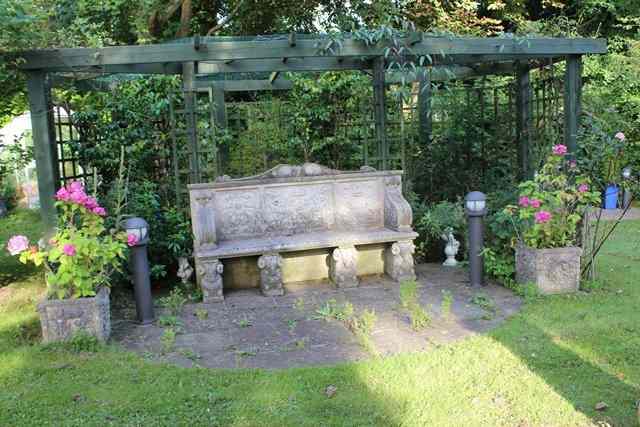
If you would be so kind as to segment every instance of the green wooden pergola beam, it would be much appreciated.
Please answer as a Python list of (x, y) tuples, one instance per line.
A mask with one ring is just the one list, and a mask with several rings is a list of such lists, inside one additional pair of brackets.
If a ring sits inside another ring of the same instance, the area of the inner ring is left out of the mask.
[[(327, 39), (297, 39), (295, 45), (291, 45), (288, 39), (278, 40), (201, 42), (197, 50), (192, 44), (176, 43), (96, 48), (75, 48), (53, 49), (23, 52), (17, 55), (25, 60), (20, 66), (24, 70), (37, 69), (47, 70), (56, 69), (78, 69), (111, 65), (169, 63), (177, 63), (193, 61), (231, 61), (249, 59), (276, 59), (281, 62), (283, 58), (303, 58), (325, 56), (320, 49)], [(468, 38), (425, 37), (411, 47), (415, 55), (429, 55), (433, 57), (455, 57), (461, 55), (515, 55), (523, 59), (547, 56), (559, 56), (606, 53), (606, 41), (602, 39), (592, 39), (578, 38), (570, 39), (548, 38), (536, 38), (520, 40), (508, 38)], [(376, 57), (384, 54), (384, 46), (365, 46), (359, 41), (348, 38), (344, 40), (342, 48), (330, 56), (337, 57)]]
[(253, 91), (276, 90), (289, 90), (293, 88), (293, 81), (280, 78), (272, 83), (268, 80), (240, 80), (216, 81), (196, 80), (195, 86), (198, 91), (207, 91), (209, 87), (219, 87), (226, 92), (240, 92)]

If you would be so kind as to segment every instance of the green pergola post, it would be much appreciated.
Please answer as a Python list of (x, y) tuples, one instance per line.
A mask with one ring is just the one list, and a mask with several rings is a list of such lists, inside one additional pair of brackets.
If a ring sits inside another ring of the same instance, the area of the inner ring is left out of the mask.
[(378, 57), (374, 60), (373, 77), (374, 116), (377, 146), (377, 151), (376, 155), (378, 162), (378, 167), (385, 171), (388, 167), (388, 162), (389, 152), (386, 135), (386, 111), (385, 88), (385, 65), (384, 57)]
[(520, 178), (524, 180), (532, 178), (532, 172), (530, 154), (531, 128), (531, 101), (532, 91), (531, 87), (529, 67), (524, 64), (518, 64), (516, 71), (515, 101), (516, 105), (515, 111), (516, 115), (516, 138), (518, 146), (518, 162), (520, 169)]
[(49, 88), (46, 82), (46, 73), (39, 70), (27, 72), (27, 85), (32, 127), (32, 135), (34, 147), (34, 154), (37, 170), (39, 197), (43, 222), (48, 229), (53, 229), (56, 225), (56, 213), (54, 197), (59, 182), (59, 178), (55, 136), (52, 132), (53, 128)]
[(418, 108), (419, 110), (419, 129), (420, 141), (423, 145), (427, 145), (431, 141), (432, 127), (431, 96), (432, 96), (431, 77), (431, 71), (426, 69), (424, 73), (420, 73), (419, 78)]
[(564, 87), (564, 142), (570, 153), (575, 154), (577, 147), (577, 137), (581, 107), (582, 78), (581, 77), (582, 64), (580, 55), (571, 55), (566, 58), (566, 63)]
[(196, 66), (194, 62), (186, 62), (182, 64), (183, 89), (184, 97), (184, 114), (187, 132), (187, 136), (189, 148), (189, 157), (190, 183), (197, 183), (201, 182), (199, 155), (199, 148), (197, 132), (197, 112), (195, 82), (195, 70)]
[[(225, 90), (223, 86), (219, 85), (214, 85), (212, 89), (212, 93), (214, 108), (214, 124), (219, 136), (222, 137), (227, 127), (227, 118), (225, 100)], [(223, 172), (222, 158), (218, 141), (215, 141), (215, 149), (216, 174), (222, 174)]]

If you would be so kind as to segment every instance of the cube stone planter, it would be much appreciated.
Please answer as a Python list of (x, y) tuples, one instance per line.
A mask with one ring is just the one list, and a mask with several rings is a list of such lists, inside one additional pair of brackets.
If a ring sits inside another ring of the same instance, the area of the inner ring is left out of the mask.
[(45, 343), (67, 340), (80, 331), (90, 334), (101, 341), (105, 341), (109, 338), (111, 330), (110, 313), (109, 288), (103, 287), (98, 292), (95, 297), (59, 300), (44, 300), (37, 307), (40, 316), (43, 339)]
[(516, 281), (521, 284), (534, 283), (541, 294), (553, 294), (573, 292), (578, 290), (580, 282), (580, 259), (583, 250), (579, 247), (569, 247), (545, 249), (536, 249), (521, 245), (516, 248)]

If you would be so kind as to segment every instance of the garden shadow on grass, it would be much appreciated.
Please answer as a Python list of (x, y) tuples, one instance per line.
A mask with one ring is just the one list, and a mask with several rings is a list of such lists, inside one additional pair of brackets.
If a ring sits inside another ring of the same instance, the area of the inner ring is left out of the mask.
[[(595, 422), (606, 422), (610, 425), (636, 425), (638, 421), (634, 402), (640, 397), (640, 390), (624, 382), (572, 351), (556, 343), (551, 336), (534, 324), (519, 318), (514, 320), (511, 328), (497, 331), (491, 335), (497, 341), (503, 345), (522, 360), (530, 370), (541, 378), (578, 411), (584, 414)], [(604, 402), (609, 406), (604, 412), (598, 412), (594, 406), (600, 402)]]

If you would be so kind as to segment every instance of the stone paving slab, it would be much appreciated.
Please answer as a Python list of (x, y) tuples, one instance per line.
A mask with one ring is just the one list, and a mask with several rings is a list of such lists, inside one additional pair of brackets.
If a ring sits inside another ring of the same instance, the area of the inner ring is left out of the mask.
[[(399, 285), (385, 277), (364, 278), (358, 288), (336, 289), (326, 282), (320, 283), (293, 284), (286, 287), (286, 295), (279, 297), (263, 297), (256, 288), (227, 292), (223, 303), (185, 305), (180, 320), (181, 324), (173, 350), (163, 353), (161, 338), (164, 328), (157, 324), (141, 326), (134, 323), (135, 311), (131, 306), (117, 307), (113, 310), (113, 340), (126, 348), (139, 353), (153, 360), (168, 361), (183, 366), (200, 366), (214, 368), (283, 368), (312, 365), (327, 365), (373, 357), (342, 321), (322, 319), (316, 311), (332, 300), (339, 305), (350, 301), (357, 315), (366, 309), (376, 312), (376, 322), (369, 338), (377, 353), (383, 356), (402, 353), (428, 350), (436, 345), (452, 342), (494, 328), (521, 308), (521, 300), (508, 289), (491, 283), (480, 290), (469, 288), (466, 270), (459, 268), (447, 268), (432, 263), (416, 266), (419, 302), (432, 318), (430, 326), (420, 331), (412, 330), (410, 318), (400, 304)], [(451, 311), (447, 319), (442, 316), (443, 289), (452, 295)], [(488, 310), (472, 303), (472, 297), (483, 294), (494, 306), (496, 310)], [(205, 320), (195, 314), (203, 310), (208, 313)]]

